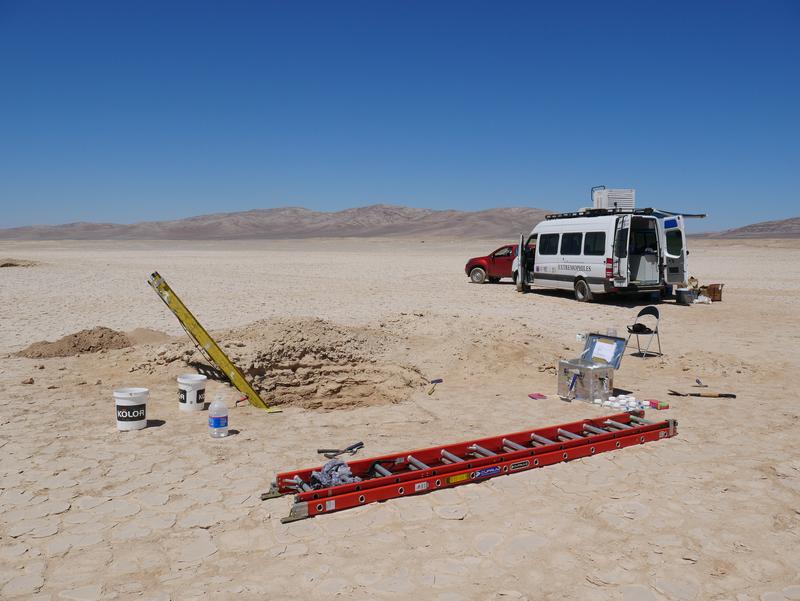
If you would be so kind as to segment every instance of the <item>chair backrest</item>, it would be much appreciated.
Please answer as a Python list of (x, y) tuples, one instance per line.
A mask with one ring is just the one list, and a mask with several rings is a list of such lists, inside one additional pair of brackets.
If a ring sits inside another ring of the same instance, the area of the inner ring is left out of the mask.
[(657, 321), (661, 318), (658, 309), (654, 306), (647, 306), (638, 313), (637, 318), (650, 315), (654, 317)]

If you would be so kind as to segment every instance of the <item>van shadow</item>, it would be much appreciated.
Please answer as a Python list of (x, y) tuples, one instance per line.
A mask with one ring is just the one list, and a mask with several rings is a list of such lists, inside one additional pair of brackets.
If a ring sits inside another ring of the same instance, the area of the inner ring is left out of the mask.
[[(677, 304), (674, 298), (662, 299), (657, 293), (636, 295), (622, 295), (612, 294), (595, 295), (591, 303), (603, 305), (611, 305), (628, 308), (634, 308), (660, 304)], [(564, 298), (575, 299), (572, 292), (565, 290), (541, 289), (534, 288), (528, 294), (532, 293), (543, 297)]]

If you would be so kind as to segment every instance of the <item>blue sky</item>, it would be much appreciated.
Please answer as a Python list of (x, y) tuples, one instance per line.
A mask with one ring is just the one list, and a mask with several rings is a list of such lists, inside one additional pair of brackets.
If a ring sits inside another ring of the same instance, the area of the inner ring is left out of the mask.
[(292, 204), (325, 211), (383, 202), (435, 208), (482, 209), (495, 206), (535, 206), (569, 211), (587, 204), (592, 185), (637, 188), (639, 205), (710, 213), (700, 229), (717, 229), (800, 214), (800, 2), (382, 2), (48, 2), (0, 0), (0, 226), (81, 221), (131, 222)]

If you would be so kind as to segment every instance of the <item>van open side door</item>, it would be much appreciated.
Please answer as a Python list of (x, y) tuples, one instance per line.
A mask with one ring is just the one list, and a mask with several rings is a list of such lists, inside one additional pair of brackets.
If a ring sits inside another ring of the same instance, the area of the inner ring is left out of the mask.
[(527, 283), (527, 271), (528, 267), (525, 260), (526, 256), (525, 249), (525, 243), (524, 234), (520, 234), (520, 239), (517, 251), (517, 256), (515, 262), (517, 266), (517, 275), (516, 288), (517, 292), (523, 292)]
[(614, 287), (624, 287), (629, 285), (629, 279), (628, 256), (631, 220), (631, 215), (625, 215), (618, 218), (616, 226), (613, 250), (613, 263)]
[(682, 215), (671, 215), (661, 219), (661, 232), (660, 241), (664, 258), (664, 266), (663, 279), (668, 284), (680, 284), (686, 282), (688, 277), (686, 240), (684, 226), (684, 221)]

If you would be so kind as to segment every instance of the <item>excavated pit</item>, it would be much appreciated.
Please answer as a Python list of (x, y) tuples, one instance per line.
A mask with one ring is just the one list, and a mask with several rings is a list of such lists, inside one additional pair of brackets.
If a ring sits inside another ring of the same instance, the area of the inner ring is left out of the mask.
[[(407, 363), (398, 351), (400, 340), (380, 330), (337, 325), (323, 320), (282, 320), (255, 323), (219, 336), (219, 341), (232, 360), (243, 372), (267, 403), (274, 406), (290, 405), (313, 409), (331, 409), (392, 403), (407, 399), (428, 381), (417, 368)], [(196, 351), (188, 361), (200, 359), (200, 352)]]
[[(237, 363), (261, 394), (275, 405), (298, 405), (313, 409), (329, 409), (365, 405), (391, 403), (409, 397), (416, 387), (424, 385), (425, 379), (419, 371), (411, 366), (395, 363), (386, 355), (391, 347), (386, 335), (359, 328), (339, 326), (321, 320), (296, 322), (289, 321), (273, 324), (264, 335), (241, 350)], [(251, 335), (260, 329), (254, 328), (248, 331)]]

